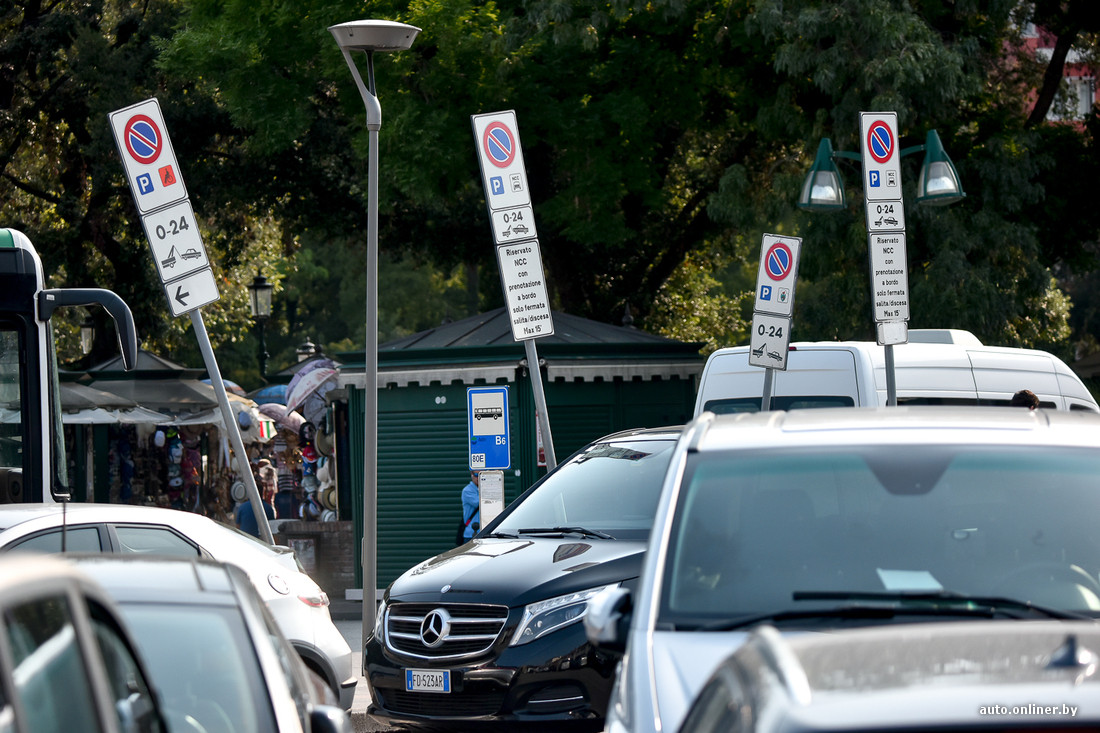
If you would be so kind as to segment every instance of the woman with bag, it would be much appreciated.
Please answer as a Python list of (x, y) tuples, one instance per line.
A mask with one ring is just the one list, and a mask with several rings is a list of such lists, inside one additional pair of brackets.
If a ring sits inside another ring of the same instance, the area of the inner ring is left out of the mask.
[(471, 471), (471, 481), (461, 490), (462, 518), (456, 533), (456, 546), (461, 545), (470, 540), (480, 527), (479, 484), (479, 475), (477, 471)]

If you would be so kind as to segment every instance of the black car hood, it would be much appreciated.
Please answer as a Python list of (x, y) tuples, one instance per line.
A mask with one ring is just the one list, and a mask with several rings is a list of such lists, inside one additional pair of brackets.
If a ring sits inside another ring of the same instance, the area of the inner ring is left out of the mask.
[(406, 572), (391, 584), (387, 592), (387, 601), (418, 602), (464, 602), (501, 604), (513, 607), (571, 592), (636, 578), (640, 572), (646, 541), (542, 537), (525, 537), (517, 539), (494, 538), (478, 539), (427, 560)]

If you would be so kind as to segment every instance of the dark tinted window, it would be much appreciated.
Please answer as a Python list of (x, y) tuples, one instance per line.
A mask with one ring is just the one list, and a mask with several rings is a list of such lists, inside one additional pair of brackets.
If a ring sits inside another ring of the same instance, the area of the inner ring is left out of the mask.
[(167, 527), (131, 525), (114, 525), (114, 531), (121, 553), (144, 553), (193, 557), (200, 555), (198, 548), (192, 543)]
[[(773, 396), (770, 401), (770, 410), (787, 410), (854, 406), (854, 401), (851, 397), (838, 395), (801, 395), (797, 396)], [(753, 413), (760, 411), (762, 396), (757, 397), (720, 399), (707, 401), (704, 406), (704, 410), (718, 414)]]
[(56, 553), (64, 551), (75, 552), (99, 552), (103, 550), (98, 529), (94, 527), (71, 527), (63, 531), (58, 529), (40, 533), (15, 542), (5, 549), (11, 550)]
[(672, 438), (663, 440), (627, 440), (595, 444), (584, 449), (552, 473), (495, 528), (497, 532), (512, 532), (526, 528), (544, 528), (560, 526), (576, 526), (607, 532), (618, 538), (644, 538), (654, 522), (657, 503), (675, 442)]

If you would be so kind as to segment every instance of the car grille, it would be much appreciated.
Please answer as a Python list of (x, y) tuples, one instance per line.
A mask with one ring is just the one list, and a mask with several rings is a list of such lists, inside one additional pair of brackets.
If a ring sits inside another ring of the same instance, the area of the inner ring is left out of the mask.
[[(396, 603), (386, 608), (386, 645), (392, 651), (417, 658), (435, 660), (456, 660), (476, 656), (489, 650), (500, 634), (507, 620), (508, 608), (504, 606), (481, 604), (448, 604)], [(442, 632), (437, 643), (430, 645), (425, 642), (425, 636), (432, 641), (436, 641), (433, 630)]]
[(386, 709), (395, 713), (430, 716), (447, 717), (487, 716), (499, 714), (505, 695), (504, 691), (476, 694), (451, 695), (427, 693), (416, 693), (384, 688), (380, 688), (376, 691), (381, 695), (383, 705)]

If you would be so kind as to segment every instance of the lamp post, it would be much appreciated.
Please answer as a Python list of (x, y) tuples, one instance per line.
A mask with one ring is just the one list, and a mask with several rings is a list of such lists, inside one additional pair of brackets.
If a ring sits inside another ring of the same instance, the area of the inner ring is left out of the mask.
[[(898, 150), (894, 158), (894, 142), (897, 136), (896, 113), (861, 113), (861, 123), (874, 119), (868, 139), (868, 145), (873, 138), (877, 146), (868, 158), (855, 153), (833, 150), (831, 140), (824, 138), (820, 141), (814, 163), (804, 182), (797, 207), (810, 211), (840, 211), (847, 207), (843, 181), (833, 160), (840, 158), (860, 161), (872, 178), (871, 186), (878, 187), (887, 161), (893, 168), (886, 173), (900, 180), (900, 158), (918, 152), (926, 153), (918, 178), (917, 204), (940, 206), (960, 201), (965, 196), (956, 171), (935, 130), (927, 132), (925, 144)], [(865, 197), (868, 208), (867, 218), (870, 244), (875, 240), (875, 233), (889, 227), (901, 245), (891, 245), (891, 250), (900, 249), (902, 278), (905, 278), (903, 203), (899, 187), (886, 203), (897, 208), (897, 215), (881, 216), (874, 222), (876, 228), (872, 229), (871, 204), (882, 201), (881, 188), (868, 189), (868, 175), (864, 175)], [(884, 347), (888, 407), (897, 405), (893, 344), (907, 341), (908, 296), (905, 284), (904, 321), (877, 316), (880, 342)], [(872, 273), (874, 277), (875, 251), (871, 251)]]
[(266, 348), (265, 333), (265, 325), (272, 312), (272, 297), (273, 285), (263, 276), (258, 271), (255, 278), (248, 287), (250, 300), (251, 317), (257, 325), (259, 333), (259, 362), (261, 378), (266, 382), (266, 365), (269, 355)]
[[(421, 28), (397, 22), (380, 20), (359, 20), (336, 25), (329, 28), (340, 48), (365, 105), (369, 152), (368, 165), (367, 257), (366, 268), (366, 330), (364, 384), (364, 482), (362, 559), (363, 593), (362, 635), (365, 639), (374, 626), (376, 610), (377, 562), (377, 427), (378, 319), (377, 311), (378, 289), (378, 135), (381, 125), (381, 108), (376, 94), (373, 59), (374, 53), (408, 50)], [(364, 51), (367, 62), (367, 85), (363, 81), (352, 55), (353, 51)]]

